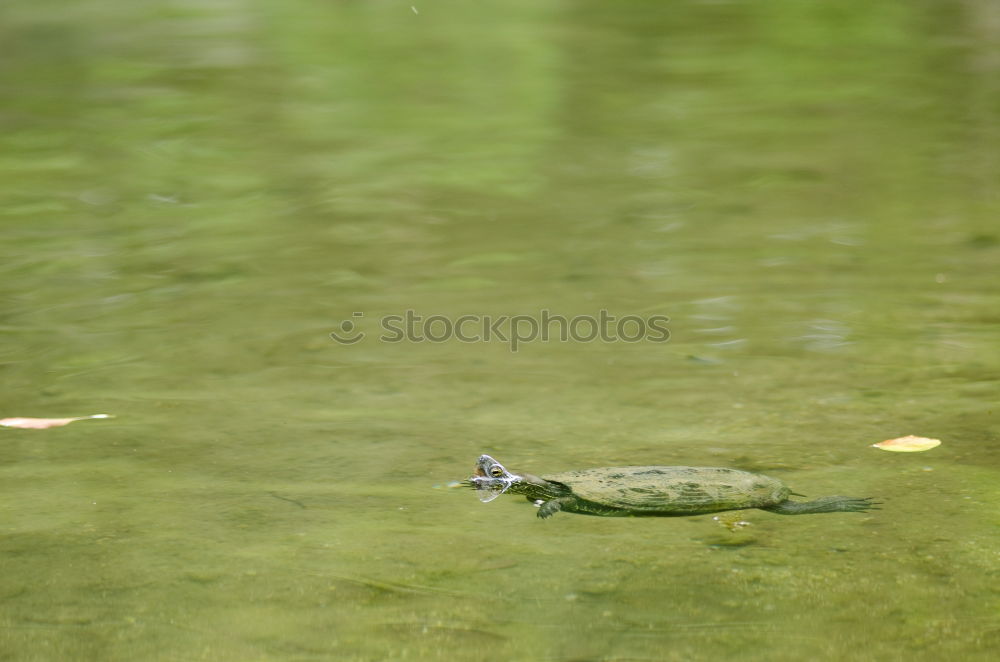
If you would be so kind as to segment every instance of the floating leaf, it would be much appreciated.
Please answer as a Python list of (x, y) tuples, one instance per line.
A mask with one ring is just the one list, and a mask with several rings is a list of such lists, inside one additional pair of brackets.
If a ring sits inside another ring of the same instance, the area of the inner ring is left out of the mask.
[(45, 429), (54, 427), (63, 426), (75, 421), (90, 419), (97, 419), (112, 418), (112, 416), (107, 414), (97, 414), (95, 415), (67, 418), (30, 418), (20, 417), (0, 419), (0, 426), (15, 428), (30, 429)]
[(883, 450), (897, 452), (917, 452), (926, 451), (939, 446), (942, 442), (936, 439), (908, 435), (903, 437), (883, 441), (872, 445), (872, 446)]

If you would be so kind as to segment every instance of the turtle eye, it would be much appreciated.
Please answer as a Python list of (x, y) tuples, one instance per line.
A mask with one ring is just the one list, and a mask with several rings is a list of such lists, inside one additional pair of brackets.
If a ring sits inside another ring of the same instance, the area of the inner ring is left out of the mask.
[(490, 474), (492, 477), (499, 478), (503, 477), (504, 471), (501, 466), (495, 465), (490, 468)]

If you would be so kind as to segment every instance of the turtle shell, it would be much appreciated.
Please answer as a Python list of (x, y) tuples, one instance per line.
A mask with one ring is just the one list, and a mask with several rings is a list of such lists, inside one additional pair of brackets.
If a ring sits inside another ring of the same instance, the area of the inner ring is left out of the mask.
[(543, 479), (564, 484), (579, 498), (608, 507), (637, 512), (695, 513), (734, 509), (765, 507), (785, 501), (791, 491), (780, 481), (767, 476), (726, 468), (671, 466), (635, 466), (599, 468), (543, 475)]

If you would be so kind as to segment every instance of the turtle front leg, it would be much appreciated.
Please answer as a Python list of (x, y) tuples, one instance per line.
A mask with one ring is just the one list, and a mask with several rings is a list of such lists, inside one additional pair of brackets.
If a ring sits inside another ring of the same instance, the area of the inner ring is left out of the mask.
[(568, 505), (573, 501), (573, 497), (560, 497), (546, 501), (540, 505), (537, 514), (538, 517), (543, 519), (548, 518), (563, 509), (564, 506)]

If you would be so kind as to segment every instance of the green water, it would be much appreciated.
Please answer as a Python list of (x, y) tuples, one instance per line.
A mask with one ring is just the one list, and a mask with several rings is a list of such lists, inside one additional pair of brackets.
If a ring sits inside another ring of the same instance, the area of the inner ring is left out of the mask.
[[(988, 660), (1000, 646), (1000, 12), (991, 0), (947, 2), (435, 1), (206, 0), (34, 2), (10, 0), (0, 5), (0, 417), (111, 413), (118, 417), (46, 430), (0, 429), (0, 660), (549, 660), (571, 662), (730, 660)], [(806, 495), (875, 496), (884, 506), (873, 513), (784, 517), (756, 510), (738, 514), (751, 525), (732, 533), (711, 518), (613, 519), (562, 514), (542, 522), (524, 500), (506, 496), (486, 505), (447, 482), (465, 478), (483, 451), (516, 469), (538, 473), (604, 465), (673, 464), (728, 466), (766, 472)], [(386, 315), (537, 315), (544, 309), (560, 315), (669, 315), (670, 342), (501, 342), (381, 342), (377, 320)], [(925, 454), (886, 454), (868, 445), (907, 433), (940, 438), (944, 445)], [(369, 335), (351, 346), (330, 340), (345, 319)]]

